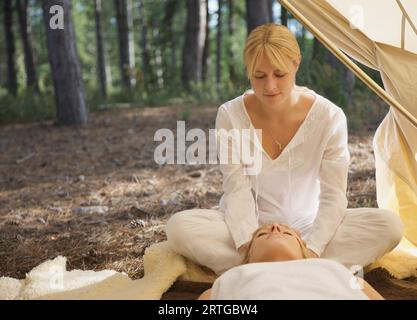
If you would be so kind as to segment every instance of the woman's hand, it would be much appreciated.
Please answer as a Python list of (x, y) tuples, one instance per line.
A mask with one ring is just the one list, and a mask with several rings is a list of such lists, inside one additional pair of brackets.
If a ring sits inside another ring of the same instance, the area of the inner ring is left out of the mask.
[(211, 293), (212, 289), (210, 289), (212, 288), (208, 289), (201, 294), (198, 298), (197, 300), (210, 300), (211, 298)]
[(306, 248), (305, 252), (306, 254), (306, 258), (319, 258), (319, 257), (315, 252), (310, 249)]
[(248, 249), (250, 242), (249, 240), (248, 242), (240, 246), (238, 249), (239, 254), (245, 254)]

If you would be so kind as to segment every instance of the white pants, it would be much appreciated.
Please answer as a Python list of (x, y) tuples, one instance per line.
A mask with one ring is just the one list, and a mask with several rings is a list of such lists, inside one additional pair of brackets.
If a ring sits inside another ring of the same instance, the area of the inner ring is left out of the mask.
[[(192, 209), (176, 213), (167, 221), (166, 232), (169, 244), (174, 251), (199, 264), (208, 267), (218, 274), (221, 274), (229, 269), (242, 263), (244, 257), (238, 253), (233, 240), (224, 219), (224, 213), (210, 209)], [(399, 216), (390, 211), (376, 208), (356, 208), (347, 210), (346, 216), (322, 254), (320, 258), (327, 258), (341, 263), (347, 267), (358, 266), (365, 267), (396, 247), (402, 237), (403, 226)]]

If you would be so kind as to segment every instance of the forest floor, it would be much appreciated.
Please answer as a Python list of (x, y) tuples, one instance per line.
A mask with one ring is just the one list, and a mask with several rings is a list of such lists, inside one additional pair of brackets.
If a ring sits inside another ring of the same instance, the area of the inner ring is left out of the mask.
[[(184, 109), (180, 107), (159, 107), (155, 108), (131, 109), (121, 108), (101, 111), (91, 114), (91, 123), (84, 127), (59, 127), (50, 122), (9, 125), (0, 128), (0, 275), (23, 279), (26, 273), (43, 261), (62, 255), (68, 258), (68, 269), (98, 270), (111, 269), (127, 273), (132, 279), (143, 277), (142, 257), (145, 249), (153, 243), (165, 240), (164, 226), (168, 218), (175, 212), (195, 207), (210, 208), (217, 205), (221, 195), (221, 174), (217, 165), (159, 165), (153, 160), (154, 149), (161, 142), (154, 142), (154, 132), (160, 128), (176, 129), (176, 121), (184, 115)], [(350, 133), (349, 144), (352, 160), (350, 165), (348, 191), (349, 207), (376, 207), (375, 192), (374, 159), (372, 148), (372, 135), (357, 135)], [(207, 131), (214, 126), (217, 107), (200, 107), (192, 110), (187, 121), (187, 129), (201, 128)]]

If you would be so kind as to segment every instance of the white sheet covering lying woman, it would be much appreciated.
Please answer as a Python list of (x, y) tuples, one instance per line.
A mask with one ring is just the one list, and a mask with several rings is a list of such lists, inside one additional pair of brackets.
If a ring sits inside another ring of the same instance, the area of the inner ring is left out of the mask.
[(337, 262), (327, 259), (313, 258), (307, 259), (305, 243), (294, 230), (284, 225), (273, 224), (263, 226), (254, 232), (243, 265), (232, 268), (216, 279), (212, 288), (204, 292), (199, 299), (238, 300), (285, 300), (289, 299), (306, 300), (321, 300), (326, 299), (341, 300), (380, 300), (384, 298), (362, 279), (355, 277), (349, 269)]

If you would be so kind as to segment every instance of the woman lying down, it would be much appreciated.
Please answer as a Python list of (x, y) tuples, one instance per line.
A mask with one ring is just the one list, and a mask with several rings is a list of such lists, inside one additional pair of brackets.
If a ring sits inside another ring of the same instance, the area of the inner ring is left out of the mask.
[(296, 231), (284, 225), (279, 224), (263, 225), (255, 231), (246, 253), (244, 264), (230, 269), (217, 278), (212, 287), (200, 295), (199, 300), (215, 299), (260, 300), (303, 299), (362, 299), (381, 300), (384, 298), (364, 280), (356, 277), (346, 267), (339, 263), (331, 260), (316, 258), (306, 259), (306, 247), (304, 242)]

